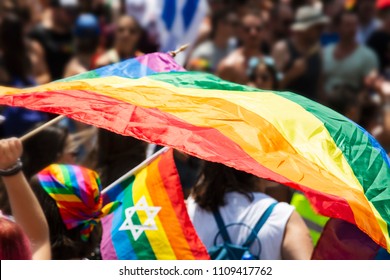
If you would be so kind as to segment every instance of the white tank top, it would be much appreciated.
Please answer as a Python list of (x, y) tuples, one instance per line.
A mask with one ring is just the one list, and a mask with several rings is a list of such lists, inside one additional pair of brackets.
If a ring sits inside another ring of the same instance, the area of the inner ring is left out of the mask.
[[(233, 244), (244, 244), (250, 233), (248, 226), (252, 229), (269, 206), (277, 201), (267, 195), (262, 193), (253, 193), (254, 199), (251, 203), (247, 197), (239, 193), (233, 192), (225, 195), (226, 206), (218, 208), (226, 226), (230, 237)], [(284, 236), (285, 227), (289, 218), (294, 210), (294, 207), (286, 203), (278, 203), (273, 210), (269, 218), (259, 232), (258, 237), (251, 247), (251, 253), (258, 256), (261, 247), (260, 259), (267, 260), (277, 260), (281, 259), (281, 247)], [(223, 242), (219, 234), (217, 238), (219, 230), (212, 213), (205, 210), (198, 206), (190, 196), (187, 201), (188, 212), (191, 219), (200, 238), (208, 249), (214, 246), (214, 240), (216, 239), (219, 245)], [(237, 225), (237, 223), (242, 223), (246, 225)]]

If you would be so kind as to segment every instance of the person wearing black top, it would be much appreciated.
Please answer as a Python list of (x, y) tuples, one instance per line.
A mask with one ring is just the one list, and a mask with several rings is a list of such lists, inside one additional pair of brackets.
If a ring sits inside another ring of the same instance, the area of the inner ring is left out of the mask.
[(72, 11), (74, 11), (74, 7), (63, 5), (60, 0), (52, 0), (48, 12), (48, 16), (44, 18), (41, 24), (39, 24), (32, 29), (30, 33), (30, 38), (40, 43), (45, 52), (46, 60), (52, 80), (56, 80), (62, 78), (65, 67), (72, 55), (72, 49), (73, 37), (71, 28), (73, 18)]
[(280, 41), (275, 44), (272, 54), (277, 68), (283, 75), (280, 81), (280, 89), (291, 91), (317, 101), (321, 99), (319, 94), (321, 86), (322, 66), (320, 39), (321, 32), (324, 26), (329, 20), (321, 11), (311, 6), (304, 6), (297, 10), (294, 22), (291, 27), (293, 34), (292, 38)]

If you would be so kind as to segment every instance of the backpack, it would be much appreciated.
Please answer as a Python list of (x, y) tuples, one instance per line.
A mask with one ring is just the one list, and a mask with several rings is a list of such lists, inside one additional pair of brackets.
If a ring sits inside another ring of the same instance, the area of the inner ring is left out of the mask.
[[(254, 255), (250, 252), (250, 248), (255, 240), (258, 239), (257, 235), (260, 230), (268, 219), (277, 203), (277, 202), (271, 204), (260, 218), (256, 224), (253, 229), (246, 225), (241, 223), (230, 224), (226, 226), (225, 225), (219, 210), (214, 211), (213, 214), (219, 229), (219, 231), (215, 237), (214, 242), (214, 246), (210, 248), (208, 252), (212, 260), (256, 260), (260, 259), (261, 247), (261, 243), (259, 243), (260, 247), (258, 255)], [(242, 225), (247, 226), (250, 230), (250, 234), (245, 242), (241, 245), (233, 244), (227, 231), (227, 228), (232, 225)], [(217, 245), (217, 239), (221, 235), (223, 243)]]

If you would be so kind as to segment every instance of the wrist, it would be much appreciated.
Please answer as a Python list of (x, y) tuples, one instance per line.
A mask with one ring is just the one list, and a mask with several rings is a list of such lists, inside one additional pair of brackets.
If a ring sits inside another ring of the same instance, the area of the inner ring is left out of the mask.
[(0, 176), (5, 177), (13, 176), (17, 174), (22, 171), (23, 164), (22, 163), (20, 159), (18, 159), (16, 163), (12, 166), (10, 168), (4, 169), (0, 169)]

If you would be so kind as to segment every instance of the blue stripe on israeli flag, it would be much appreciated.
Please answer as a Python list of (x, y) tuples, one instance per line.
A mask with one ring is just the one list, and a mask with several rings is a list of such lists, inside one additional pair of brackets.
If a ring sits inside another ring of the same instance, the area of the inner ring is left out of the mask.
[(183, 21), (185, 30), (188, 30), (197, 11), (199, 3), (199, 0), (187, 0), (182, 10)]

